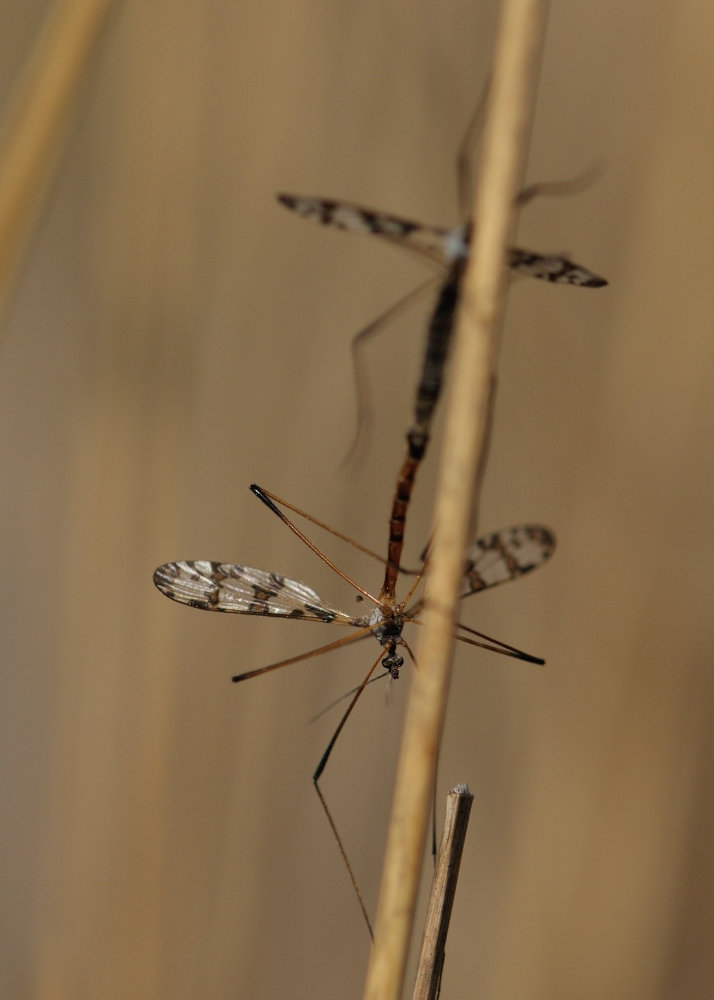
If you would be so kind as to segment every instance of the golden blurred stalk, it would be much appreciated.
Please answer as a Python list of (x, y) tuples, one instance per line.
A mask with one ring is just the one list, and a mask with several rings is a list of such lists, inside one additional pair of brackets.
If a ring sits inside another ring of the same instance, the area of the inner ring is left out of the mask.
[(0, 303), (5, 301), (12, 276), (58, 164), (68, 121), (102, 22), (112, 0), (61, 0), (54, 5), (46, 19), (4, 113), (4, 122), (0, 144)]

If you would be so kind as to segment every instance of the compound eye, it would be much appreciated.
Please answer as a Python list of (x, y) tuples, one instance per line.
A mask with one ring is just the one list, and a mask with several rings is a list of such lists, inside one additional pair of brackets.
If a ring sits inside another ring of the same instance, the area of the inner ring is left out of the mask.
[(383, 667), (390, 672), (391, 677), (395, 680), (399, 678), (399, 672), (404, 663), (404, 659), (400, 656), (393, 654), (384, 657), (381, 662)]

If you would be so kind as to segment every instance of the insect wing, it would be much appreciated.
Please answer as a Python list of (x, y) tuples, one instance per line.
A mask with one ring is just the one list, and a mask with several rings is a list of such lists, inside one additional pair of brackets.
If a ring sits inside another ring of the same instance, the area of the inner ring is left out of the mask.
[(313, 221), (340, 229), (376, 235), (388, 241), (413, 250), (445, 266), (448, 262), (449, 247), (453, 239), (452, 231), (443, 228), (429, 226), (387, 213), (366, 208), (350, 202), (323, 198), (280, 194), (276, 197), (284, 206)]
[(509, 268), (515, 272), (553, 283), (568, 284), (581, 287), (601, 287), (609, 284), (606, 280), (583, 267), (571, 261), (568, 257), (561, 255), (544, 255), (513, 247), (509, 252)]
[(517, 578), (544, 564), (551, 556), (555, 548), (555, 538), (548, 528), (535, 525), (523, 525), (503, 529), (478, 539), (467, 551), (465, 569), (460, 591), (461, 597), (486, 589)]
[(327, 605), (319, 595), (304, 583), (270, 572), (245, 566), (204, 561), (179, 561), (160, 566), (153, 574), (154, 585), (166, 596), (178, 602), (204, 610), (278, 617), (345, 624), (361, 624), (352, 617)]

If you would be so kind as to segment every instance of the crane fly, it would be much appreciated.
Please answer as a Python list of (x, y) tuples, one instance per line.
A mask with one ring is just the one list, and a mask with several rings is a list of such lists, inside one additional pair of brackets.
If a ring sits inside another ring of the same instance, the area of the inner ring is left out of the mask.
[[(390, 519), (389, 545), (383, 594), (393, 599), (399, 570), (407, 512), (417, 472), (427, 450), (433, 417), (440, 393), (458, 308), (462, 281), (469, 253), (472, 227), (470, 223), (450, 229), (425, 225), (397, 216), (364, 208), (354, 203), (329, 199), (279, 194), (278, 201), (305, 218), (341, 229), (372, 234), (417, 253), (440, 266), (438, 297), (427, 327), (427, 342), (415, 398), (413, 420), (407, 432), (407, 451), (398, 475)], [(554, 283), (596, 288), (606, 285), (608, 281), (562, 255), (546, 255), (511, 247), (508, 253), (508, 263), (511, 271)], [(367, 338), (436, 281), (431, 278), (354, 337), (353, 345), (358, 401), (358, 432), (351, 453), (355, 450), (365, 421), (364, 380), (361, 374), (359, 350)], [(521, 200), (529, 200), (540, 188), (534, 186), (523, 194)]]
[[(428, 440), (431, 421), (439, 395), (459, 301), (462, 281), (469, 255), (473, 227), (470, 220), (459, 226), (451, 228), (431, 226), (345, 201), (280, 193), (277, 201), (302, 217), (335, 228), (373, 235), (412, 252), (438, 266), (440, 272), (409, 293), (357, 334), (353, 339), (352, 346), (358, 406), (358, 430), (350, 454), (354, 453), (363, 434), (369, 408), (361, 351), (368, 339), (426, 291), (438, 286), (439, 293), (427, 327), (427, 341), (416, 398), (414, 420), (408, 434), (410, 448), (420, 450), (422, 459)], [(544, 254), (515, 247), (508, 250), (508, 266), (512, 272), (556, 284), (595, 288), (607, 285), (607, 280), (561, 254)], [(525, 202), (549, 187), (556, 189), (558, 185), (534, 185), (520, 195), (520, 201)]]
[[(357, 687), (311, 778), (335, 837), (371, 934), (371, 927), (365, 904), (348, 858), (319, 783), (337, 739), (360, 696), (380, 665), (386, 674), (397, 680), (404, 662), (403, 651), (414, 661), (412, 652), (403, 634), (405, 624), (418, 624), (424, 601), (414, 596), (423, 574), (418, 574), (401, 602), (383, 588), (376, 597), (340, 570), (287, 516), (281, 506), (305, 517), (382, 562), (381, 557), (257, 485), (251, 485), (251, 491), (325, 563), (371, 605), (371, 611), (359, 616), (329, 604), (310, 585), (279, 573), (237, 564), (203, 560), (170, 562), (155, 569), (153, 583), (167, 598), (201, 610), (325, 623), (353, 629), (348, 634), (318, 648), (233, 676), (233, 682), (240, 682), (374, 636), (381, 648), (361, 683)], [(479, 538), (466, 551), (460, 589), (461, 598), (518, 578), (547, 562), (555, 548), (555, 538), (549, 529), (531, 523), (502, 529)], [(462, 624), (457, 624), (457, 640), (542, 666), (544, 661)]]
[[(279, 193), (276, 197), (283, 206), (312, 221), (343, 230), (374, 235), (436, 264), (445, 271), (449, 270), (454, 261), (468, 258), (473, 226), (469, 223), (449, 228), (430, 225), (378, 210), (371, 209), (346, 200)], [(513, 247), (508, 250), (507, 267), (515, 273), (557, 284), (567, 284), (583, 287), (601, 287), (607, 285), (608, 281), (562, 254), (546, 254)], [(535, 185), (520, 196), (520, 202), (529, 200), (546, 185)]]
[[(428, 436), (428, 428), (438, 396), (460, 294), (461, 282), (470, 251), (474, 222), (466, 217), (468, 177), (468, 149), (475, 120), (472, 121), (461, 145), (458, 158), (459, 197), (464, 223), (448, 228), (426, 224), (344, 200), (279, 193), (276, 198), (284, 206), (302, 217), (337, 229), (377, 236), (384, 241), (400, 247), (437, 266), (439, 273), (414, 289), (356, 335), (352, 345), (358, 405), (358, 432), (353, 452), (363, 432), (368, 407), (360, 352), (366, 340), (428, 290), (438, 286), (440, 292), (428, 326), (427, 342), (416, 403), (415, 422), (412, 430), (417, 437)], [(511, 272), (552, 283), (592, 288), (607, 286), (607, 280), (563, 254), (547, 254), (513, 247), (508, 250), (507, 264)], [(556, 193), (574, 182), (535, 184), (524, 190), (519, 197), (519, 203), (524, 204), (540, 193)]]
[[(348, 201), (278, 193), (278, 202), (302, 217), (333, 228), (372, 235), (414, 253), (438, 267), (439, 273), (415, 289), (357, 334), (352, 343), (358, 410), (357, 433), (347, 458), (355, 454), (363, 437), (369, 411), (361, 350), (371, 336), (430, 288), (439, 287), (436, 302), (427, 325), (427, 339), (415, 399), (413, 417), (406, 436), (407, 448), (398, 476), (391, 512), (387, 562), (383, 593), (393, 598), (399, 570), (408, 508), (417, 473), (428, 447), (433, 417), (440, 394), (460, 298), (461, 286), (470, 250), (473, 225), (471, 218), (459, 226), (448, 228), (428, 225), (385, 212), (373, 210)], [(606, 286), (607, 280), (563, 255), (539, 253), (512, 246), (508, 251), (507, 263), (512, 272), (553, 283), (592, 288)], [(460, 146), (457, 162), (459, 197), (462, 217), (466, 217), (469, 181), (469, 156), (481, 109), (477, 108)], [(575, 182), (532, 185), (519, 194), (518, 202), (523, 205), (540, 193), (555, 193), (572, 188)]]

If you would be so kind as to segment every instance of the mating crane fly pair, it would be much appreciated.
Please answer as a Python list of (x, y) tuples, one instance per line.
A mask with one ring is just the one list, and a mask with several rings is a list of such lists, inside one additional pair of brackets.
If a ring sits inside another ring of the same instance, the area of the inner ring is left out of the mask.
[[(427, 341), (415, 398), (413, 419), (407, 433), (407, 450), (399, 472), (391, 510), (387, 560), (382, 596), (393, 601), (400, 566), (407, 512), (417, 472), (429, 443), (432, 419), (439, 397), (456, 318), (462, 282), (470, 249), (472, 222), (451, 229), (421, 224), (398, 216), (368, 209), (352, 203), (330, 199), (278, 194), (280, 203), (305, 218), (340, 229), (372, 234), (414, 252), (438, 266), (440, 273), (411, 292), (365, 328), (353, 340), (353, 358), (358, 406), (357, 434), (350, 453), (356, 453), (364, 433), (368, 412), (360, 350), (374, 333), (438, 281), (440, 290), (427, 327)], [(594, 288), (606, 285), (606, 280), (564, 255), (547, 255), (513, 247), (508, 252), (508, 266), (512, 272), (552, 283)], [(467, 150), (473, 121), (466, 134), (458, 157), (459, 199), (464, 206), (467, 183)], [(542, 192), (557, 192), (572, 185), (566, 184), (534, 185), (522, 192), (518, 200), (523, 204)]]
[[(245, 566), (201, 560), (172, 562), (156, 569), (153, 582), (168, 598), (205, 610), (319, 621), (356, 627), (361, 630), (314, 652), (325, 652), (373, 633), (385, 650), (383, 665), (396, 678), (404, 660), (395, 650), (405, 643), (401, 633), (404, 623), (415, 620), (422, 605), (406, 606), (416, 588), (412, 587), (406, 600), (396, 604), (395, 589), (400, 567), (406, 513), (417, 468), (425, 452), (432, 417), (440, 389), (470, 237), (470, 226), (448, 229), (424, 225), (342, 201), (281, 195), (278, 200), (303, 216), (339, 228), (371, 233), (419, 252), (447, 270), (428, 330), (428, 340), (422, 375), (417, 392), (414, 422), (408, 433), (409, 452), (400, 473), (392, 507), (384, 584), (378, 598), (350, 580), (299, 531), (276, 506), (274, 500), (291, 507), (255, 485), (251, 490), (345, 580), (374, 605), (370, 616), (356, 617), (332, 607), (307, 585), (278, 574)], [(461, 597), (525, 574), (548, 559), (554, 548), (553, 535), (543, 527), (521, 526), (502, 530), (477, 540), (466, 553)], [(599, 288), (607, 281), (563, 255), (545, 255), (514, 248), (509, 251), (509, 266), (516, 272), (552, 282)], [(304, 659), (303, 655), (239, 675), (233, 680), (241, 680)], [(502, 650), (526, 659), (535, 659), (498, 643)], [(374, 323), (362, 333), (374, 332)]]
[[(427, 226), (343, 201), (279, 195), (280, 202), (304, 217), (342, 229), (370, 233), (417, 252), (440, 266), (441, 274), (423, 284), (363, 330), (352, 342), (358, 400), (358, 443), (365, 424), (364, 378), (360, 378), (359, 350), (368, 337), (439, 280), (440, 290), (427, 330), (427, 340), (412, 421), (407, 434), (407, 452), (399, 472), (390, 515), (387, 558), (380, 557), (258, 486), (251, 486), (252, 492), (373, 608), (361, 617), (333, 607), (308, 585), (280, 574), (241, 565), (203, 560), (171, 562), (157, 568), (152, 579), (159, 590), (174, 601), (204, 610), (300, 620), (345, 626), (356, 630), (319, 648), (233, 676), (233, 681), (242, 681), (373, 636), (382, 648), (361, 683), (349, 694), (353, 695), (313, 774), (313, 783), (334, 835), (370, 934), (372, 926), (354, 872), (319, 783), (332, 749), (354, 707), (381, 662), (386, 674), (396, 679), (404, 662), (403, 651), (415, 660), (402, 631), (407, 624), (418, 624), (423, 601), (413, 597), (423, 574), (418, 574), (404, 599), (396, 601), (407, 512), (416, 475), (428, 445), (432, 420), (442, 384), (470, 243), (471, 225), (450, 229)], [(555, 548), (555, 538), (546, 527), (520, 524), (479, 538), (466, 552), (459, 594), (461, 598), (520, 577), (548, 561)], [(342, 538), (385, 565), (384, 582), (375, 596), (344, 574), (285, 514), (284, 507)], [(562, 255), (546, 255), (512, 247), (507, 257), (511, 271), (553, 283), (599, 288), (608, 282)], [(461, 641), (536, 664), (544, 661), (458, 623), (456, 638)], [(520, 198), (525, 201), (539, 190), (533, 187)]]

